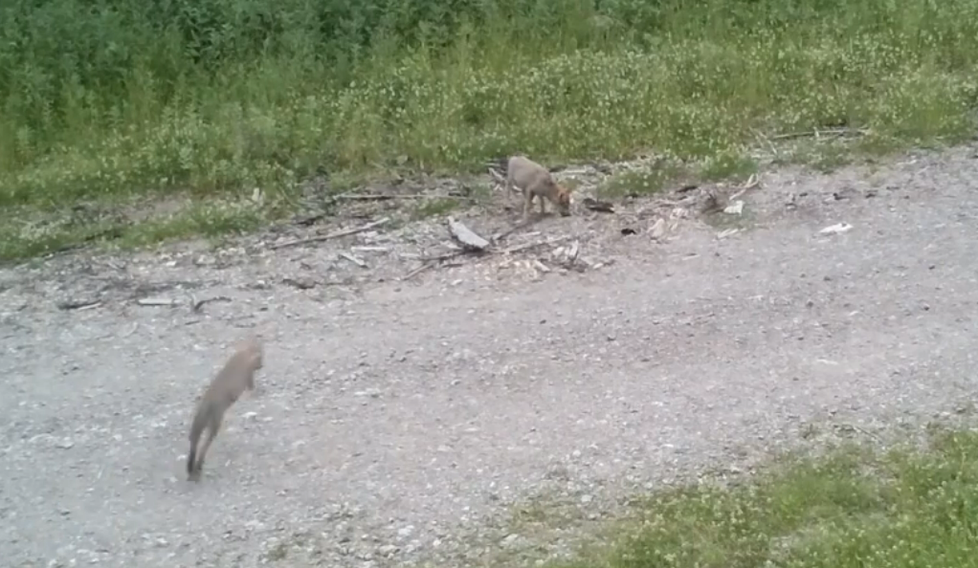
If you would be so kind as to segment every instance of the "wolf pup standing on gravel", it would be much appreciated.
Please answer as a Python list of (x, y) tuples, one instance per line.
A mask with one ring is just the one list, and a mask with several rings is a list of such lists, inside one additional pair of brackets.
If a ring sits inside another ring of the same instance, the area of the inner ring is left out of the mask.
[(545, 203), (544, 198), (548, 199), (555, 205), (562, 216), (570, 216), (570, 190), (556, 182), (546, 168), (524, 156), (517, 155), (501, 161), (491, 166), (505, 166), (506, 172), (506, 182), (505, 189), (508, 200), (514, 186), (522, 189), (524, 196), (524, 202), (523, 221), (528, 220), (533, 198), (539, 197), (541, 215), (545, 213)]
[[(262, 358), (262, 346), (257, 337), (251, 336), (245, 341), (239, 344), (234, 353), (212, 381), (204, 393), (202, 398), (196, 408), (189, 435), (190, 447), (187, 463), (188, 480), (195, 481), (199, 479), (206, 453), (219, 430), (225, 413), (238, 399), (245, 390), (255, 391), (254, 372), (263, 367)], [(198, 452), (198, 442), (205, 428), (208, 433)]]

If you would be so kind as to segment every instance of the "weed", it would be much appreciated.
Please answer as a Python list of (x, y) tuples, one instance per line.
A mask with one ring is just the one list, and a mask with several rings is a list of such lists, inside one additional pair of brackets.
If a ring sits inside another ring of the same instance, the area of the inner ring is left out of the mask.
[(732, 151), (724, 151), (706, 160), (700, 170), (700, 177), (706, 181), (717, 181), (725, 179), (736, 181), (746, 180), (750, 175), (757, 172), (757, 163), (751, 158), (740, 153)]
[[(713, 0), (691, 3), (682, 0), (594, 2), (587, 0), (462, 2), (450, 11), (432, 0), (381, 0), (314, 2), (301, 0), (176, 0), (160, 3), (118, 0), (93, 9), (72, 0), (33, 2), (11, 0), (0, 12), (0, 119), (0, 207), (56, 208), (77, 202), (189, 194), (195, 199), (233, 199), (261, 187), (268, 198), (260, 213), (232, 215), (245, 220), (278, 215), (299, 196), (304, 179), (323, 173), (347, 183), (393, 169), (432, 173), (470, 170), (488, 158), (519, 151), (547, 160), (617, 159), (649, 146), (684, 160), (707, 159), (706, 176), (740, 176), (752, 169), (741, 153), (757, 132), (805, 131), (838, 125), (870, 129), (878, 138), (908, 144), (954, 143), (973, 133), (978, 95), (978, 4), (970, 0), (871, 0), (800, 2)], [(185, 226), (209, 232), (240, 229), (252, 222), (199, 220)], [(660, 182), (651, 174), (624, 185), (645, 194)], [(815, 162), (830, 167), (842, 159), (829, 156)]]
[(681, 174), (682, 170), (679, 166), (671, 162), (664, 162), (636, 170), (629, 170), (616, 174), (604, 182), (598, 189), (598, 194), (604, 197), (612, 198), (648, 196), (662, 191), (668, 183), (674, 180)]

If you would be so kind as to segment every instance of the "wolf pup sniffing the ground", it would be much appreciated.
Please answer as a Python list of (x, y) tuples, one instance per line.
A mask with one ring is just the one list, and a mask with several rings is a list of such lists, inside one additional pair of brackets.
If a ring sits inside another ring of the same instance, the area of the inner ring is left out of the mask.
[(499, 163), (506, 166), (506, 179), (505, 192), (510, 195), (514, 186), (522, 189), (524, 196), (523, 221), (528, 220), (532, 202), (535, 197), (539, 198), (541, 215), (545, 213), (545, 198), (555, 205), (561, 216), (570, 216), (570, 190), (556, 182), (546, 168), (526, 157), (517, 155)]
[[(190, 431), (190, 448), (187, 463), (188, 480), (197, 481), (200, 476), (207, 451), (219, 431), (224, 415), (228, 408), (234, 404), (245, 390), (254, 391), (254, 373), (263, 366), (262, 357), (263, 349), (258, 337), (252, 336), (238, 345), (235, 352), (208, 386), (196, 408)], [(205, 428), (209, 432), (198, 450), (198, 443)]]

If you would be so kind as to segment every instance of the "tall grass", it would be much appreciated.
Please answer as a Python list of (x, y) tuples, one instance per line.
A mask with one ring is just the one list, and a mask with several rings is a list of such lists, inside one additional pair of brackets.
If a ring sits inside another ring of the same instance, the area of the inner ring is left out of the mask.
[(973, 0), (555, 0), (129, 0), (7, 0), (0, 5), (0, 205), (60, 206), (76, 200), (190, 190), (201, 195), (258, 188), (286, 192), (313, 172), (363, 174), (397, 164), (425, 170), (463, 170), (501, 153), (521, 151), (543, 158), (619, 157), (647, 147), (685, 157), (712, 156), (752, 141), (754, 133), (843, 125), (871, 127), (877, 136), (922, 141), (959, 137), (971, 131), (978, 92), (978, 3)]

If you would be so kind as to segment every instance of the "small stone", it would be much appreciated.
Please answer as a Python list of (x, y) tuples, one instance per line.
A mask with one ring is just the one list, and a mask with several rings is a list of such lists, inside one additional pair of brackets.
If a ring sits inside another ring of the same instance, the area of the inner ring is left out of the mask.
[(650, 235), (652, 239), (659, 240), (664, 236), (666, 227), (665, 226), (665, 219), (660, 218), (655, 221), (650, 229)]
[(735, 200), (723, 210), (725, 214), (736, 215), (741, 215), (743, 211), (744, 207), (744, 201), (740, 200)]
[(407, 526), (400, 528), (397, 532), (399, 538), (406, 538), (410, 536), (413, 532), (415, 527), (412, 525), (407, 525)]

